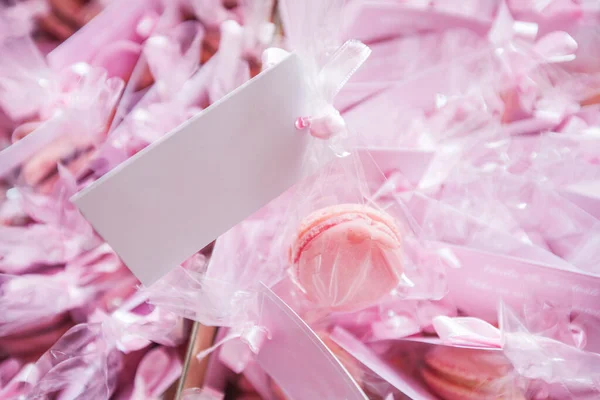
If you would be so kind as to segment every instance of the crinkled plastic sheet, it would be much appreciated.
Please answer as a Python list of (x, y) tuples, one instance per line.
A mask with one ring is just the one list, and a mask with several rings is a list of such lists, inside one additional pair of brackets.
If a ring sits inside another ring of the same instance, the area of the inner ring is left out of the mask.
[(147, 396), (158, 396), (181, 374), (181, 364), (174, 349), (159, 348), (150, 351), (140, 363), (137, 351), (148, 347), (152, 341), (173, 347), (178, 345), (184, 340), (185, 332), (182, 320), (174, 315), (157, 308), (150, 308), (148, 312), (143, 310), (144, 298), (141, 294), (136, 294), (125, 302), (123, 306), (111, 314), (98, 312), (90, 317), (90, 322), (72, 327), (32, 366), (27, 374), (17, 377), (17, 381), (4, 389), (13, 391), (7, 395), (21, 394), (33, 399), (57, 395), (64, 399), (109, 398), (114, 393), (125, 372), (122, 368), (133, 362), (138, 368), (134, 386), (119, 395), (125, 396), (135, 394)]
[(522, 240), (536, 245), (551, 252), (584, 271), (597, 272), (598, 259), (594, 249), (598, 241), (600, 229), (599, 221), (564, 198), (551, 188), (537, 182), (521, 177), (500, 172), (467, 171), (455, 173), (453, 179), (448, 180), (439, 194), (439, 198), (459, 209), (484, 221), (490, 226), (520, 236)]

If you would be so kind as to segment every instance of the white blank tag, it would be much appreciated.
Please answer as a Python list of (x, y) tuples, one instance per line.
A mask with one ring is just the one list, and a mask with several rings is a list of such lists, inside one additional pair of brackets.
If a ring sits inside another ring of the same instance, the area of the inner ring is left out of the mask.
[(292, 54), (281, 62), (240, 87), (192, 119), (108, 173), (89, 187), (76, 194), (72, 200), (97, 231), (119, 255), (125, 263), (144, 285), (150, 285), (173, 268), (289, 188), (301, 177), (301, 166), (309, 135), (304, 131), (297, 130), (294, 125), (296, 118), (307, 114), (307, 94), (303, 72), (298, 56)]
[(260, 324), (269, 330), (269, 338), (263, 342), (256, 357), (258, 363), (280, 386), (290, 399), (299, 400), (327, 399), (350, 400), (368, 400), (365, 395), (346, 369), (310, 327), (279, 297), (269, 287), (263, 286), (263, 292), (264, 296), (261, 305), (262, 314)]

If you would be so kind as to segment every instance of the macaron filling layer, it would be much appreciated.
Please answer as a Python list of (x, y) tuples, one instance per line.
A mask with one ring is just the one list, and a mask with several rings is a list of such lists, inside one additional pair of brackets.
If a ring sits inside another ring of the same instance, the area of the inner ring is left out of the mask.
[(443, 376), (428, 368), (427, 368), (422, 371), (422, 377), (429, 387), (439, 396), (444, 400), (497, 400), (503, 398), (500, 393), (495, 393), (491, 391), (479, 390), (475, 387), (464, 386), (456, 381), (450, 380)]

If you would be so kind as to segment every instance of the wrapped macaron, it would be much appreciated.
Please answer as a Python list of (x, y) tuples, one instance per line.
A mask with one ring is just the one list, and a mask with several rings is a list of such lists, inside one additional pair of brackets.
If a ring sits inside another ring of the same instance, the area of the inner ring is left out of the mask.
[(422, 377), (432, 391), (445, 400), (490, 399), (512, 399), (516, 400), (525, 399), (524, 395), (515, 386), (511, 374), (513, 370), (512, 366), (506, 357), (500, 352), (494, 351), (442, 346), (437, 346), (426, 353), (424, 360), (425, 365), (422, 371)]
[(292, 270), (296, 281), (308, 298), (318, 306), (337, 311), (350, 311), (370, 305), (399, 284), (403, 270), (402, 263), (402, 238), (395, 221), (389, 214), (371, 207), (359, 204), (340, 204), (319, 209), (305, 217), (300, 224), (290, 251), (290, 261), (293, 265)]
[(365, 167), (360, 156), (354, 153), (333, 161), (318, 174), (296, 186), (286, 217), (283, 221), (288, 270), (299, 293), (298, 299), (303, 298), (308, 304), (306, 309), (318, 320), (332, 313), (345, 313), (359, 311), (376, 305), (385, 308), (405, 299), (440, 299), (446, 291), (445, 266), (440, 249), (426, 241), (416, 225), (412, 216), (408, 215), (406, 200), (394, 193), (382, 197), (382, 190), (367, 187), (365, 177)]

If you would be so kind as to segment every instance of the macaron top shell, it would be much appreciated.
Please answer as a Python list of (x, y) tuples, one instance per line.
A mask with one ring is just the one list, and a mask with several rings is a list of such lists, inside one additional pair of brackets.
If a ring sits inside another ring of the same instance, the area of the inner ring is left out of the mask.
[(390, 245), (394, 245), (401, 242), (401, 236), (394, 220), (392, 217), (371, 207), (357, 204), (342, 204), (324, 208), (316, 211), (310, 214), (301, 222), (296, 239), (292, 248), (291, 257), (293, 263), (296, 263), (304, 247), (314, 238), (326, 230), (341, 223), (361, 219), (370, 223), (373, 227), (388, 235), (391, 241)]
[(392, 217), (371, 207), (357, 204), (343, 204), (322, 209), (307, 216), (300, 225), (297, 234), (290, 250), (290, 257), (296, 281), (309, 299), (320, 307), (327, 308), (337, 311), (350, 311), (371, 305), (382, 296), (398, 285), (402, 272), (402, 259), (401, 236)]

